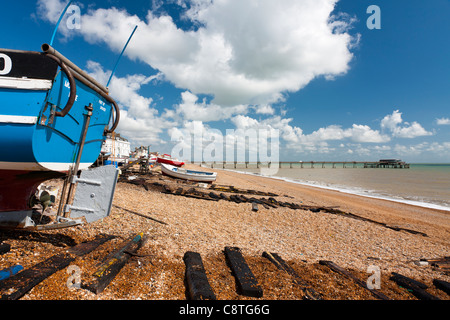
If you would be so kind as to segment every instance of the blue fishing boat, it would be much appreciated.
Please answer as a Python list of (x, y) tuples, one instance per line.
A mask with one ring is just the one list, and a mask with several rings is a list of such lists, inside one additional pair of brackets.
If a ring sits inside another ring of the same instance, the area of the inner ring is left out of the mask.
[[(61, 15), (54, 31), (50, 44), (43, 44), (40, 52), (4, 49), (0, 49), (0, 228), (21, 228), (43, 230), (66, 227), (94, 221), (109, 215), (112, 203), (118, 171), (113, 165), (95, 169), (89, 168), (97, 159), (106, 136), (114, 131), (119, 123), (120, 111), (116, 102), (110, 97), (108, 87), (118, 63), (138, 26), (136, 26), (123, 49), (106, 86), (102, 85), (67, 58), (52, 47), (57, 29), (71, 2), (69, 2)], [(37, 189), (44, 181), (60, 177), (65, 177), (56, 219), (51, 224), (41, 225), (42, 216), (52, 198), (48, 192), (41, 192)], [(32, 217), (34, 213), (33, 208), (37, 204), (42, 205), (41, 217), (37, 225)]]
[[(8, 222), (6, 212), (16, 213), (29, 210), (29, 200), (34, 194), (38, 185), (46, 180), (67, 174), (72, 169), (82, 170), (90, 166), (97, 159), (106, 134), (115, 130), (119, 120), (119, 109), (116, 102), (108, 95), (108, 89), (103, 86), (49, 45), (44, 43), (41, 52), (36, 52), (0, 49), (0, 211), (1, 215), (0, 222)], [(108, 127), (112, 119), (112, 125)]]

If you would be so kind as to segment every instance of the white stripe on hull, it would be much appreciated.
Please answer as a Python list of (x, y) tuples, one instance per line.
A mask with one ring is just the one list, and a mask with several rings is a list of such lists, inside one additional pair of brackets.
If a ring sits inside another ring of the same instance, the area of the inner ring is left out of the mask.
[[(68, 171), (72, 163), (64, 163), (44, 162), (40, 163), (32, 162), (0, 162), (0, 170), (7, 170), (40, 171), (58, 171), (63, 172)], [(92, 163), (80, 163), (79, 168), (81, 170), (88, 168)]]
[(0, 115), (0, 123), (4, 123), (21, 124), (36, 124), (38, 117), (32, 116), (26, 116), (8, 115)]
[(39, 79), (19, 78), (10, 77), (6, 77), (0, 76), (0, 87), (5, 88), (14, 89), (37, 90), (47, 90), (51, 89), (52, 85), (52, 80)]

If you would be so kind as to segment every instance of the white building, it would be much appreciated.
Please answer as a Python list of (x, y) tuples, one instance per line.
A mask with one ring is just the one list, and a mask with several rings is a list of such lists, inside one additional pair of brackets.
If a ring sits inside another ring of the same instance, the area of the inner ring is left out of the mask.
[(101, 150), (102, 153), (111, 153), (114, 157), (119, 158), (127, 158), (130, 156), (131, 146), (129, 141), (123, 137), (120, 136), (120, 134), (116, 133), (114, 134), (115, 138), (114, 144), (113, 145), (113, 140), (111, 136), (111, 134), (108, 134), (106, 139), (103, 143)]
[(141, 147), (136, 147), (134, 153), (134, 157), (137, 158), (144, 157), (148, 157), (150, 146), (139, 146)]

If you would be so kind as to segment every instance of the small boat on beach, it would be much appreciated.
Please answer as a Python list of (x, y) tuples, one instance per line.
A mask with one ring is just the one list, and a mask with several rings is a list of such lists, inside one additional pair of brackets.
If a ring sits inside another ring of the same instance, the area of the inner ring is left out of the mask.
[(161, 156), (158, 156), (156, 161), (161, 164), (168, 164), (173, 166), (180, 167), (184, 165), (185, 163), (176, 159), (174, 159), (170, 156), (172, 155), (165, 154)]
[(186, 169), (177, 167), (172, 165), (161, 163), (161, 170), (163, 174), (176, 178), (193, 181), (204, 182), (212, 182), (216, 180), (217, 174), (216, 172), (206, 172)]

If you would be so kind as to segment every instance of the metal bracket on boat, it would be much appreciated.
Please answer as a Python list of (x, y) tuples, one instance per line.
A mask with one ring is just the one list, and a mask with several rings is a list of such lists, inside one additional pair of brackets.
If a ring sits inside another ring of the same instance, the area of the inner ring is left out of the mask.
[[(116, 128), (119, 122), (120, 118), (120, 110), (115, 100), (110, 97), (108, 93), (108, 89), (103, 86), (81, 69), (63, 55), (56, 50), (48, 44), (43, 44), (41, 47), (42, 51), (48, 56), (57, 61), (63, 70), (68, 76), (70, 81), (70, 77), (75, 78), (88, 87), (96, 92), (113, 105), (115, 115), (112, 127), (110, 129), (106, 129), (104, 133), (109, 133), (113, 132)], [(73, 86), (71, 81), (70, 83), (71, 93), (72, 96), (72, 87), (76, 89), (75, 81), (73, 81)], [(67, 106), (66, 107), (60, 112), (64, 112)], [(72, 98), (75, 99), (76, 94)], [(62, 68), (65, 67), (65, 70)]]
[[(66, 116), (71, 109), (76, 99), (76, 83), (71, 71), (70, 70), (66, 65), (63, 60), (56, 56), (50, 53), (47, 53), (47, 57), (48, 57), (56, 61), (62, 70), (66, 75), (69, 81), (70, 87), (70, 93), (69, 98), (64, 108), (60, 111), (52, 113), (52, 115), (62, 117)], [(53, 118), (52, 121), (53, 123)]]
[(55, 222), (53, 223), (41, 225), (37, 225), (34, 229), (38, 231), (50, 230), (66, 228), (84, 224), (84, 221), (81, 219), (76, 220), (59, 216), (57, 216)]
[(13, 212), (4, 212), (0, 213), (0, 228), (13, 229), (19, 229), (33, 231), (33, 230), (40, 231), (48, 230), (59, 229), (80, 225), (86, 223), (81, 219), (74, 219), (62, 217), (57, 216), (54, 222), (46, 224), (36, 224), (32, 217), (33, 213), (32, 209), (27, 211)]

